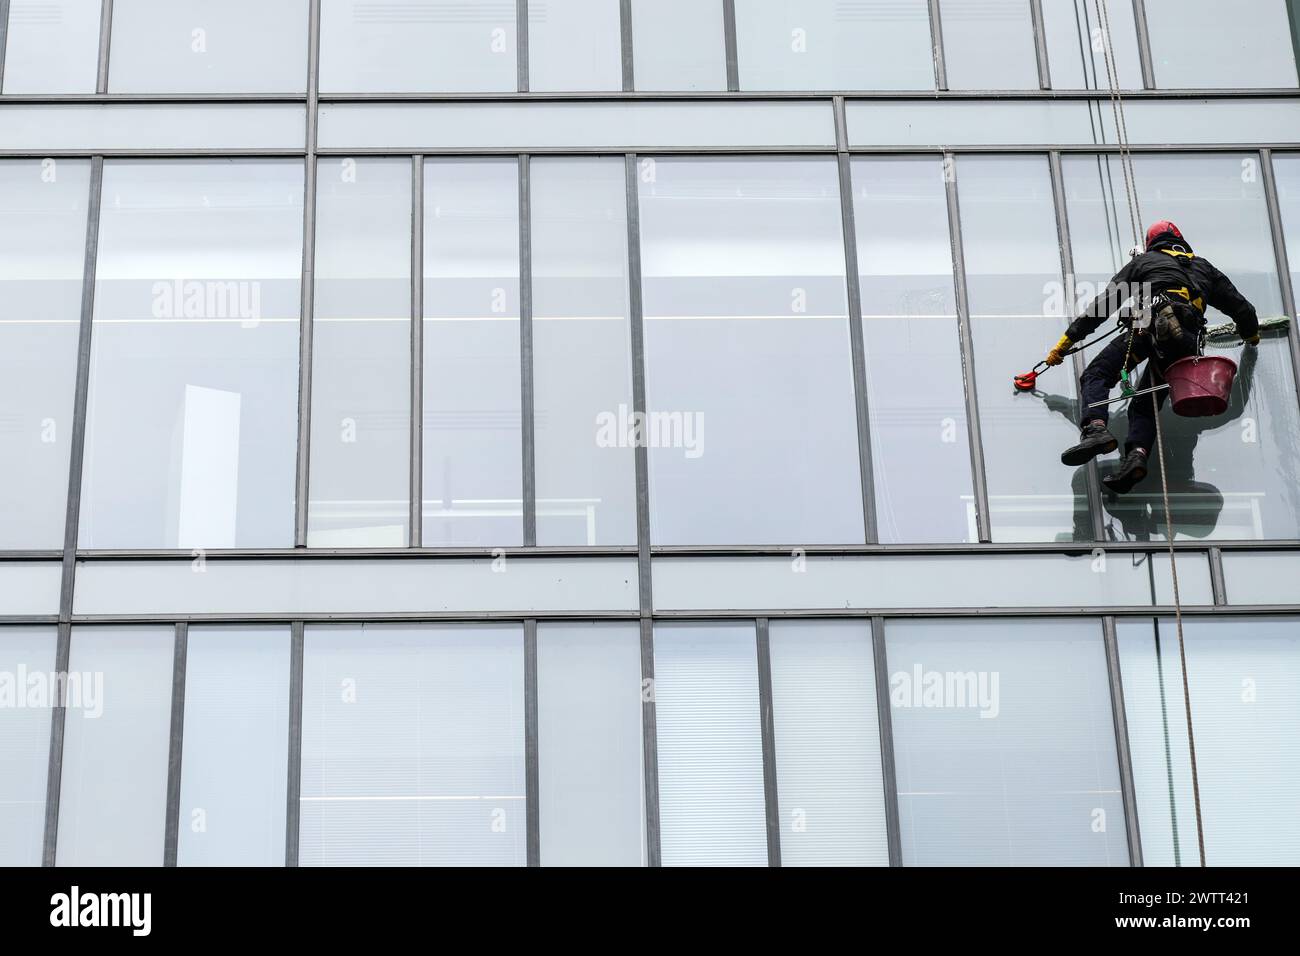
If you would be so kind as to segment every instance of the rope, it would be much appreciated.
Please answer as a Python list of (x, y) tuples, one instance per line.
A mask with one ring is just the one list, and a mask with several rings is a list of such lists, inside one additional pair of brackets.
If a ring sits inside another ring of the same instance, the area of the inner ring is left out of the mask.
[[(1182, 618), (1180, 590), (1174, 543), (1174, 532), (1165, 462), (1165, 451), (1159, 401), (1152, 395), (1148, 397), (1152, 404), (1156, 426), (1162, 495), (1172, 582), (1193, 790), (1200, 867), (1206, 867), (1205, 840), (1190, 695), (1190, 685)], [(1115, 63), (1107, 0), (1097, 0), (1103, 32), (1103, 48), (1113, 114), (1115, 119), (1120, 157), (1124, 177), (1128, 208), (1136, 246), (1141, 242), (1141, 209), (1135, 186), (1135, 169), (1129, 144), (1122, 96)]]

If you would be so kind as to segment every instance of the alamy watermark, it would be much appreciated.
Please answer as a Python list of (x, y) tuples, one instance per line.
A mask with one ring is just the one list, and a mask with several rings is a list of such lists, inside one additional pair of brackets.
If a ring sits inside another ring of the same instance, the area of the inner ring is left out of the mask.
[(246, 327), (255, 326), (261, 319), (261, 282), (254, 280), (198, 280), (179, 278), (154, 282), (151, 291), (152, 298), (151, 311), (155, 318), (237, 319)]
[(652, 448), (681, 448), (687, 460), (700, 458), (704, 452), (704, 416), (702, 412), (658, 411), (646, 412), (632, 411), (624, 404), (620, 404), (616, 411), (601, 411), (596, 417), (596, 445), (601, 448), (647, 447)]
[(890, 698), (893, 706), (899, 708), (978, 709), (981, 719), (994, 719), (1000, 714), (999, 671), (947, 671), (925, 670), (923, 663), (917, 662), (910, 671), (897, 671), (890, 676)]
[(103, 672), (63, 672), (29, 671), (25, 664), (20, 663), (15, 671), (0, 671), (0, 710), (15, 709), (49, 709), (62, 703), (69, 709), (81, 710), (85, 718), (96, 719), (102, 716), (104, 699), (103, 686)]

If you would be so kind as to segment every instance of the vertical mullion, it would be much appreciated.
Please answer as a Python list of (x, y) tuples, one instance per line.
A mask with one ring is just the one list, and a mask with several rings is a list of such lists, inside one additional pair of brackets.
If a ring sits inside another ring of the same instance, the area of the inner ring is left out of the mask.
[[(1066, 316), (1067, 321), (1073, 320), (1077, 290), (1067, 206), (1065, 196), (1061, 159), (1059, 151), (1053, 151), (1048, 154), (1056, 217), (1064, 288), (1063, 300), (1072, 314)], [(1094, 541), (1105, 541), (1105, 513), (1101, 494), (1097, 463), (1093, 459), (1086, 467), (1086, 489)], [(1082, 352), (1077, 352), (1070, 358), (1076, 381), (1084, 372), (1085, 360)], [(1080, 401), (1080, 426), (1083, 420), (1085, 410)]]
[(977, 512), (976, 516), (979, 541), (991, 542), (991, 526), (989, 498), (976, 386), (973, 338), (966, 279), (955, 156), (947, 151), (943, 157), (946, 192), (962, 361), (971, 461)]
[(727, 90), (734, 92), (740, 90), (738, 70), (738, 45), (735, 0), (722, 0)]
[(895, 757), (892, 730), (892, 717), (890, 709), (889, 681), (884, 618), (877, 615), (871, 618), (873, 663), (876, 694), (876, 707), (879, 733), (889, 862), (890, 867), (901, 866), (901, 830), (898, 799)]
[(518, 156), (520, 331), (522, 497), (523, 542), (525, 546), (534, 546), (537, 542), (536, 511), (536, 486), (534, 398), (534, 351), (533, 326), (530, 157), (525, 154)]
[[(56, 673), (67, 673), (69, 661), (82, 481), (82, 470), (87, 422), (90, 365), (104, 159), (96, 155), (91, 161), (79, 326), (78, 348), (61, 573), (58, 634), (56, 649)], [(66, 713), (65, 702), (61, 697), (52, 710), (51, 732), (43, 842), (43, 865), (55, 865)]]
[(320, 35), (320, 0), (311, 0), (309, 11), (309, 44), (306, 116), (302, 277), (300, 296), (300, 333), (297, 452), (295, 486), (295, 518), (294, 547), (306, 547), (309, 510), (309, 490), (314, 298), (314, 274), (317, 162), (316, 158)]
[(524, 620), (524, 682), (526, 822), (526, 851), (527, 865), (531, 867), (540, 866), (540, 809), (538, 709), (537, 621), (533, 619)]
[[(1293, 323), (1297, 319), (1295, 292), (1289, 263), (1290, 255), (1300, 256), (1300, 250), (1288, 250), (1284, 233), (1271, 149), (1260, 149), (1260, 160), (1264, 178), (1264, 186), (1284, 311)], [(1287, 337), (1298, 401), (1300, 401), (1300, 333), (1293, 327), (1288, 327)]]
[(1221, 548), (1211, 547), (1209, 551), (1209, 556), (1211, 583), (1214, 605), (1223, 606), (1228, 604)]
[(777, 781), (769, 632), (768, 618), (759, 618), (755, 622), (759, 691), (760, 713), (768, 859), (768, 866), (781, 867), (779, 795)]
[(865, 543), (876, 543), (878, 535), (867, 385), (864, 327), (857, 256), (850, 156), (848, 152), (844, 97), (836, 96), (833, 101), (836, 124), (837, 154), (846, 278), (852, 373), (854, 383), (857, 436)]
[(108, 92), (109, 67), (113, 10), (113, 0), (102, 0), (96, 91), (99, 95)]
[(1144, 88), (1149, 89), (1156, 89), (1149, 31), (1144, 0), (1132, 0), (1137, 36), (1138, 49)]
[(517, 92), (529, 92), (529, 31), (528, 0), (516, 0), (516, 34), (517, 56)]
[[(654, 676), (653, 602), (648, 480), (648, 450), (644, 441), (634, 443), (638, 555), (638, 588), (642, 691), (643, 763), (647, 865), (656, 867), (661, 864), (656, 715)], [(640, 246), (637, 156), (629, 152), (625, 157), (625, 185), (633, 402), (635, 415), (644, 416), (647, 410), (646, 370)]]
[(635, 88), (633, 36), (632, 11), (632, 0), (620, 0), (620, 34), (621, 56), (621, 88), (623, 92), (632, 92)]
[(942, 22), (940, 7), (940, 0), (929, 0), (929, 9), (936, 90), (943, 91), (948, 89)]
[(1115, 618), (1107, 615), (1102, 622), (1118, 764), (1125, 818), (1126, 835), (1131, 867), (1142, 867), (1143, 861), (1134, 777), (1130, 750)]
[(420, 547), (422, 543), (423, 465), (423, 386), (424, 382), (423, 341), (423, 308), (424, 156), (417, 155), (412, 158), (411, 258), (410, 288), (411, 292), (411, 318), (410, 341), (411, 352), (410, 409), (410, 443), (409, 542), (411, 547)]
[(169, 748), (167, 772), (167, 794), (164, 839), (164, 867), (173, 867), (177, 866), (184, 718), (187, 666), (188, 638), (188, 625), (184, 621), (175, 625)]
[(301, 800), (302, 709), (303, 701), (305, 630), (303, 621), (297, 621), (290, 624), (290, 670), (287, 773), (286, 798), (285, 867), (297, 867), (299, 863), (299, 847)]
[(0, 0), (0, 92), (3, 92), (4, 69), (7, 47), (8, 25), (10, 9), (10, 0)]
[(1030, 0), (1031, 21), (1034, 34), (1035, 50), (1040, 89), (1049, 91), (1052, 87), (1050, 71), (1049, 57), (1045, 33), (1045, 24), (1042, 5), (1042, 0)]

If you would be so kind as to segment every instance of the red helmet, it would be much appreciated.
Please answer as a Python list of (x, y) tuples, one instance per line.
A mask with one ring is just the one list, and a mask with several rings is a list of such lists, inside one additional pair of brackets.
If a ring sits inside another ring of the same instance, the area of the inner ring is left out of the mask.
[(1166, 220), (1154, 223), (1148, 230), (1146, 234), (1146, 250), (1150, 250), (1155, 242), (1162, 236), (1171, 235), (1182, 241), (1185, 241), (1182, 233), (1174, 223)]

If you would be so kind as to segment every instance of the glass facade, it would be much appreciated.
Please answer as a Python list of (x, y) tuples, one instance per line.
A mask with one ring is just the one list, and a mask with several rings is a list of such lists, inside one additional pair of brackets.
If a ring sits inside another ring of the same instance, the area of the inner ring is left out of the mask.
[[(1297, 4), (1262, 0), (1243, 10), (1197, 0), (639, 0), (194, 2), (0, 1), (0, 864), (653, 866), (1198, 865), (1197, 823), (1209, 865), (1300, 864), (1294, 801), (1300, 613), (1293, 586), (1300, 539), (1300, 350), (1294, 326), (1300, 267)], [(1056, 341), (1083, 301), (1122, 266), (1144, 223), (1168, 217), (1227, 274), (1266, 320), (1258, 347), (1217, 336), (1209, 347), (1239, 365), (1226, 413), (1206, 419), (1165, 414), (1162, 468), (1123, 498), (1103, 492), (1115, 455), (1078, 469), (1058, 464), (1081, 416), (1077, 375), (1096, 347), (1017, 394), (1010, 383)], [(1133, 144), (1131, 214), (1111, 79)]]

